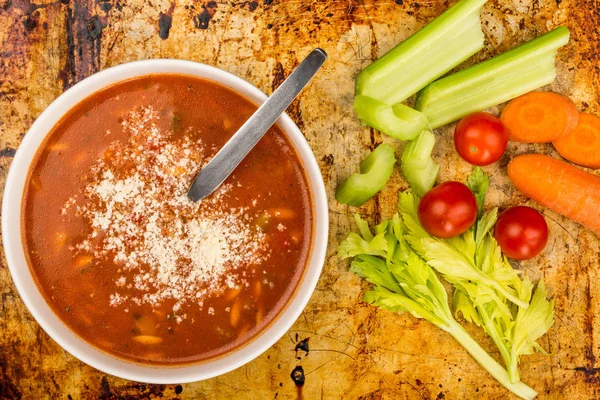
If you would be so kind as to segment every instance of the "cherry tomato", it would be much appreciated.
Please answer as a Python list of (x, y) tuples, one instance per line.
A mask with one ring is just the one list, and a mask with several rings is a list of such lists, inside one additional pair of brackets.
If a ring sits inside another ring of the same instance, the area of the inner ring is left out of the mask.
[(425, 230), (432, 235), (441, 238), (449, 238), (460, 235), (469, 229), (476, 220), (478, 211), (475, 197), (467, 186), (459, 182), (451, 181), (440, 184), (432, 189), (423, 196), (418, 207), (418, 218)]
[(518, 260), (525, 260), (530, 259), (538, 255), (543, 250), (547, 243), (548, 239), (548, 228), (544, 218), (537, 210), (524, 206), (516, 206), (505, 211), (499, 216), (494, 229), (494, 235), (503, 252), (509, 257)]
[(477, 112), (467, 116), (460, 121), (456, 127), (454, 135), (454, 139), (456, 150), (463, 159), (473, 165), (480, 166), (490, 165), (500, 159), (505, 152), (508, 140), (508, 131), (500, 119), (490, 114), (482, 112)]

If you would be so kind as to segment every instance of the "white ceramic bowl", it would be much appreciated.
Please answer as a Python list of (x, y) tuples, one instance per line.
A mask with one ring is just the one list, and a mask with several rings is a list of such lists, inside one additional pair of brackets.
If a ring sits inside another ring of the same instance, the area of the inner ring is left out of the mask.
[(41, 327), (63, 348), (82, 361), (106, 373), (131, 380), (150, 383), (183, 383), (211, 378), (238, 368), (260, 355), (282, 337), (300, 315), (313, 292), (321, 272), (325, 257), (328, 233), (328, 209), (324, 185), (318, 165), (310, 148), (297, 126), (287, 115), (283, 115), (277, 122), (293, 144), (305, 168), (311, 190), (314, 210), (313, 246), (306, 269), (295, 292), (284, 308), (270, 325), (247, 343), (223, 356), (193, 365), (169, 367), (159, 367), (137, 364), (115, 358), (85, 342), (65, 326), (49, 307), (34, 281), (26, 260), (22, 243), (21, 220), (21, 205), (25, 183), (30, 166), (39, 147), (50, 130), (66, 112), (88, 96), (113, 83), (137, 76), (155, 73), (177, 73), (197, 76), (217, 82), (231, 88), (257, 104), (263, 103), (267, 96), (251, 84), (225, 71), (203, 64), (189, 61), (163, 59), (132, 62), (106, 69), (78, 83), (55, 100), (36, 120), (19, 146), (8, 174), (2, 207), (2, 236), (7, 261), (14, 282), (25, 304)]

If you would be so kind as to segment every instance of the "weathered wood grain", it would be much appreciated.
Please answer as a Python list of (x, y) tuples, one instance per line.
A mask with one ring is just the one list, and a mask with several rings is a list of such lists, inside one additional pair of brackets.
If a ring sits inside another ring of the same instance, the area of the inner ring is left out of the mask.
[[(290, 115), (302, 129), (320, 163), (330, 196), (331, 230), (327, 262), (313, 298), (288, 335), (255, 361), (233, 372), (208, 381), (176, 386), (138, 384), (104, 375), (74, 359), (47, 337), (24, 307), (12, 283), (3, 257), (0, 267), (0, 398), (47, 399), (147, 399), (170, 398), (193, 399), (294, 399), (298, 394), (289, 374), (299, 362), (306, 372), (305, 399), (433, 399), (512, 398), (467, 355), (448, 335), (424, 321), (379, 310), (360, 301), (366, 285), (347, 271), (347, 264), (336, 259), (335, 248), (353, 226), (351, 215), (357, 211), (373, 222), (394, 213), (397, 191), (407, 187), (398, 170), (382, 192), (358, 211), (335, 203), (332, 195), (337, 182), (356, 170), (359, 161), (370, 148), (383, 141), (393, 143), (400, 150), (404, 145), (360, 126), (352, 111), (353, 79), (358, 71), (447, 8), (449, 1), (357, 0), (306, 1), (298, 0), (223, 1), (107, 0), (0, 0), (0, 183), (2, 187), (12, 156), (33, 120), (59, 93), (96, 71), (128, 61), (149, 58), (181, 58), (212, 64), (238, 75), (270, 93), (312, 47), (321, 46), (331, 55), (323, 70), (290, 109)], [(522, 358), (522, 379), (539, 391), (541, 399), (600, 399), (600, 271), (600, 238), (551, 211), (544, 210), (552, 231), (548, 248), (539, 258), (520, 265), (534, 279), (543, 277), (556, 300), (556, 323), (542, 342), (552, 355), (535, 355)], [(559, 54), (558, 78), (551, 88), (571, 96), (581, 110), (600, 113), (600, 3), (596, 0), (490, 0), (483, 13), (487, 47), (468, 63), (496, 54), (557, 25), (565, 24), (573, 30), (571, 44)], [(534, 204), (512, 189), (504, 168), (512, 155), (532, 151), (555, 154), (550, 145), (510, 144), (508, 153), (497, 165), (486, 168), (492, 178), (489, 205)], [(434, 158), (442, 164), (441, 179), (463, 179), (470, 169), (452, 150), (452, 127), (439, 130)], [(310, 336), (310, 355), (294, 355), (295, 342)], [(479, 330), (467, 327), (489, 349), (494, 348)]]

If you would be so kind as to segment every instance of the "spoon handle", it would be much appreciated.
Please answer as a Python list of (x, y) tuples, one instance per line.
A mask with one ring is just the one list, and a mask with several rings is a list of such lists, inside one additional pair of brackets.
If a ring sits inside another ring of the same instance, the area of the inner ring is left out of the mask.
[(201, 171), (196, 176), (187, 196), (193, 201), (201, 200), (209, 195), (220, 186), (264, 135), (312, 78), (326, 60), (328, 54), (323, 50), (319, 48), (313, 50), (274, 92), (240, 128)]

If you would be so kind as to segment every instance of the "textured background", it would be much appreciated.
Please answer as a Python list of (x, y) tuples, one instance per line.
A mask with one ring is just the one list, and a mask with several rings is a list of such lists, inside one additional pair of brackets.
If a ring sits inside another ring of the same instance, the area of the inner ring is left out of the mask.
[[(321, 166), (331, 200), (336, 183), (354, 172), (367, 151), (382, 141), (395, 143), (400, 152), (402, 145), (360, 126), (352, 112), (353, 78), (359, 70), (447, 8), (450, 1), (359, 0), (305, 1), (301, 0), (219, 1), (114, 0), (56, 1), (0, 0), (0, 182), (2, 186), (14, 152), (31, 123), (50, 102), (71, 85), (99, 70), (128, 61), (150, 58), (181, 58), (207, 63), (235, 73), (269, 94), (311, 49), (320, 45), (331, 55), (323, 70), (288, 111), (310, 143)], [(41, 330), (21, 302), (4, 261), (0, 267), (0, 398), (139, 399), (173, 398), (190, 399), (295, 399), (298, 393), (289, 373), (300, 363), (307, 375), (302, 394), (305, 399), (422, 399), (511, 398), (448, 335), (424, 321), (379, 310), (360, 302), (366, 285), (347, 271), (347, 264), (336, 259), (335, 248), (353, 226), (351, 215), (355, 211), (330, 200), (331, 230), (327, 263), (312, 300), (289, 334), (253, 362), (226, 375), (204, 382), (174, 386), (139, 384), (107, 376), (87, 366), (63, 351)], [(523, 357), (522, 380), (534, 387), (543, 399), (600, 399), (600, 322), (596, 317), (600, 302), (600, 240), (590, 232), (548, 210), (544, 210), (552, 234), (544, 255), (520, 265), (533, 279), (543, 277), (556, 300), (556, 320), (553, 329), (540, 341), (553, 355)], [(498, 53), (563, 23), (572, 29), (572, 43), (559, 54), (558, 78), (551, 88), (570, 96), (582, 111), (599, 112), (600, 3), (596, 0), (530, 1), (490, 0), (483, 10), (486, 49), (469, 60), (469, 64)], [(510, 145), (507, 155), (496, 165), (486, 168), (493, 180), (488, 205), (532, 204), (511, 187), (504, 168), (512, 155), (533, 151), (555, 154), (549, 145)], [(450, 127), (439, 131), (434, 158), (442, 163), (441, 180), (464, 178), (471, 168), (453, 152)], [(396, 170), (390, 185), (358, 211), (373, 223), (394, 213), (398, 190), (406, 188), (406, 183)], [(310, 354), (293, 353), (296, 341), (309, 337)], [(480, 331), (468, 327), (487, 349), (494, 348)]]

